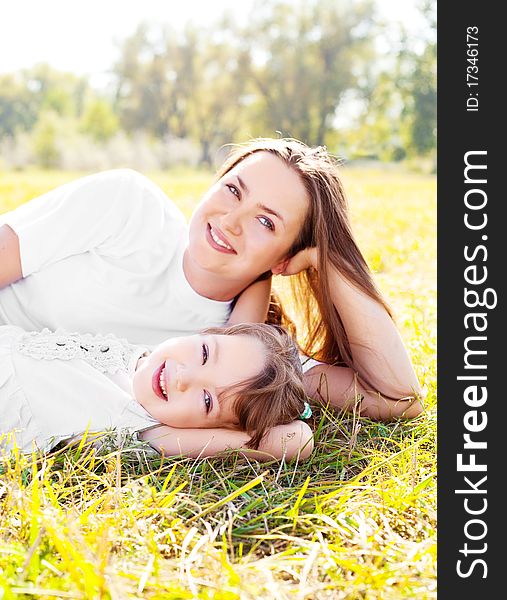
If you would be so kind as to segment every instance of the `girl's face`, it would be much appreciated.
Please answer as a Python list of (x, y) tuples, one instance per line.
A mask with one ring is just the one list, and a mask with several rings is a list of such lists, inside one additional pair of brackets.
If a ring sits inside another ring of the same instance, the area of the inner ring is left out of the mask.
[(283, 271), (288, 252), (299, 234), (308, 211), (309, 203), (305, 188), (297, 173), (276, 156), (268, 152), (257, 152), (243, 160), (216, 183), (206, 194), (194, 212), (190, 221), (188, 255), (190, 261), (214, 275), (223, 275), (229, 279), (239, 280), (248, 284), (255, 280), (261, 273), (271, 270), (275, 273)]
[(219, 396), (220, 392), (229, 387), (259, 374), (264, 367), (267, 357), (265, 348), (261, 341), (249, 335), (209, 335), (205, 334), (171, 339), (162, 343), (148, 356), (139, 360), (133, 382), (135, 399), (156, 419), (166, 425), (183, 428), (210, 428), (236, 424), (231, 406), (234, 396), (228, 396), (227, 401), (220, 401)]

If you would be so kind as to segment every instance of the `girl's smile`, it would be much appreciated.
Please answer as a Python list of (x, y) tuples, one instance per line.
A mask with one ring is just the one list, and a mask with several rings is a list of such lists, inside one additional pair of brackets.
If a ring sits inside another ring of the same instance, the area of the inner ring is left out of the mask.
[(162, 364), (154, 373), (152, 379), (152, 388), (158, 397), (159, 396), (162, 400), (167, 401), (168, 399), (167, 392), (166, 373), (167, 375), (166, 363), (162, 363)]

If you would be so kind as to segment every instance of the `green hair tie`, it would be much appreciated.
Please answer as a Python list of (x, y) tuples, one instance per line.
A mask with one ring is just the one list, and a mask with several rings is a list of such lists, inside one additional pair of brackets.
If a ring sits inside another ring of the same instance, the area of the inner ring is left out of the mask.
[(307, 419), (312, 416), (312, 411), (310, 406), (308, 402), (305, 401), (304, 404), (304, 409), (302, 413), (299, 418), (302, 419)]

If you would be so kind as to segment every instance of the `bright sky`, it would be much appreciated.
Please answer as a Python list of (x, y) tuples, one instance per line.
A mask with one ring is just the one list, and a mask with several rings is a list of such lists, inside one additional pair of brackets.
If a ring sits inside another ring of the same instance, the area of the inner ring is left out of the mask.
[[(2, 8), (0, 22), (0, 73), (11, 72), (45, 61), (57, 69), (93, 76), (96, 84), (100, 85), (101, 76), (112, 64), (117, 56), (119, 42), (133, 33), (139, 22), (167, 23), (178, 26), (190, 21), (197, 23), (211, 23), (226, 9), (232, 10), (240, 18), (247, 15), (254, 0), (37, 0), (12, 0), (0, 3)], [(406, 25), (417, 27), (417, 14), (414, 8), (414, 0), (379, 0), (378, 5), (388, 19), (402, 18)]]

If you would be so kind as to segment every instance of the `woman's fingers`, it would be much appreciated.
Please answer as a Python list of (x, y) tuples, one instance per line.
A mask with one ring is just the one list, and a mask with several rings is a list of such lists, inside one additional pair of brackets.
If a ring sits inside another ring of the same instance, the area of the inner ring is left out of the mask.
[(317, 268), (317, 249), (313, 247), (302, 250), (289, 260), (285, 269), (281, 274), (286, 276), (293, 275), (312, 267)]

